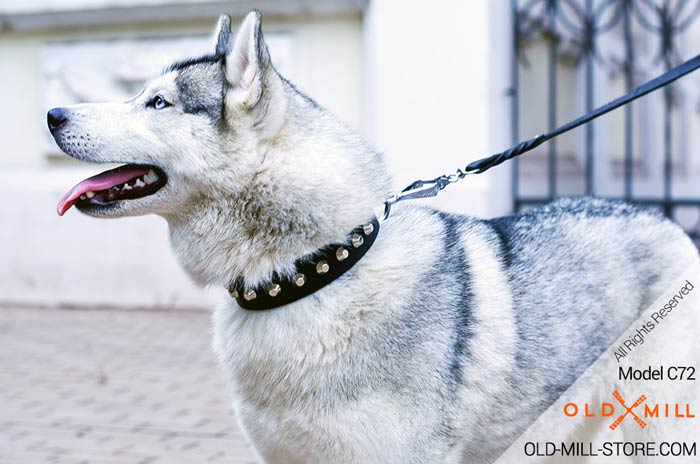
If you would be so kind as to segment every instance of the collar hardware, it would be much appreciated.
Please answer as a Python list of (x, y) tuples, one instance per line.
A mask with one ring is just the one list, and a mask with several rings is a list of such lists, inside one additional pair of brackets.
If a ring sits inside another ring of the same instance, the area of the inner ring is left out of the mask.
[(379, 232), (379, 221), (374, 217), (370, 222), (359, 226), (349, 233), (344, 243), (337, 243), (328, 245), (307, 256), (303, 257), (295, 262), (296, 273), (289, 277), (282, 277), (274, 272), (270, 282), (256, 287), (246, 287), (243, 277), (238, 277), (228, 286), (228, 292), (242, 308), (250, 310), (260, 310), (271, 309), (291, 303), (307, 296), (321, 289), (341, 276), (355, 265), (365, 254), (373, 244)]

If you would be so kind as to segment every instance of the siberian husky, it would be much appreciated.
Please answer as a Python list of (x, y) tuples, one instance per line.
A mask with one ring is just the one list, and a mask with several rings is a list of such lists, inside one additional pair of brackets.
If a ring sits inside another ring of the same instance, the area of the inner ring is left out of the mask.
[[(262, 461), (269, 463), (448, 463), (492, 461), (577, 378), (699, 254), (693, 244), (676, 223), (628, 204), (584, 198), (559, 200), (543, 208), (488, 221), (405, 204), (397, 205), (365, 256), (334, 282), (295, 302), (267, 311), (245, 310), (231, 297), (214, 313), (215, 347), (225, 372), (239, 422)], [(89, 163), (119, 162), (126, 165), (85, 180), (69, 191), (59, 204), (59, 215), (74, 205), (82, 212), (100, 219), (156, 213), (168, 222), (173, 250), (187, 273), (199, 284), (227, 287), (238, 277), (251, 287), (263, 285), (273, 277), (294, 275), (296, 261), (331, 243), (344, 243), (350, 230), (369, 222), (392, 188), (381, 156), (349, 128), (282, 77), (271, 64), (258, 11), (248, 14), (234, 38), (228, 15), (218, 19), (213, 54), (174, 63), (128, 102), (84, 104), (50, 110), (47, 121), (58, 146), (68, 155)]]

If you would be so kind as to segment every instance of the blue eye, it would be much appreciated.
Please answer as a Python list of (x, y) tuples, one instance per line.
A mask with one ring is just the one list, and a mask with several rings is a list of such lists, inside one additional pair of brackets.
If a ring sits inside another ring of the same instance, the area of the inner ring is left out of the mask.
[(157, 95), (149, 102), (149, 106), (150, 106), (157, 110), (163, 109), (171, 105), (168, 103), (162, 96), (158, 95)]

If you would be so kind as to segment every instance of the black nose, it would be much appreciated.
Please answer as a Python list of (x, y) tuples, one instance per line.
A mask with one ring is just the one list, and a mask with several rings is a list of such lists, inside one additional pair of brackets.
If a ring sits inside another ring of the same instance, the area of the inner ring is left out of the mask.
[(49, 110), (47, 114), (47, 123), (50, 130), (53, 131), (57, 129), (67, 122), (67, 112), (62, 108), (54, 108)]

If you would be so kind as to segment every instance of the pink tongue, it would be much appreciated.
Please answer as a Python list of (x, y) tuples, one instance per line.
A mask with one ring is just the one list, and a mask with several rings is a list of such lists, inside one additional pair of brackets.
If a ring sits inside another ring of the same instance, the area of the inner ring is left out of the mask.
[(100, 190), (106, 190), (114, 186), (122, 184), (137, 177), (147, 174), (151, 168), (147, 166), (141, 166), (125, 165), (112, 170), (107, 171), (84, 180), (75, 186), (62, 197), (57, 206), (57, 211), (60, 217), (69, 209), (70, 209), (80, 196), (90, 191), (96, 192)]

